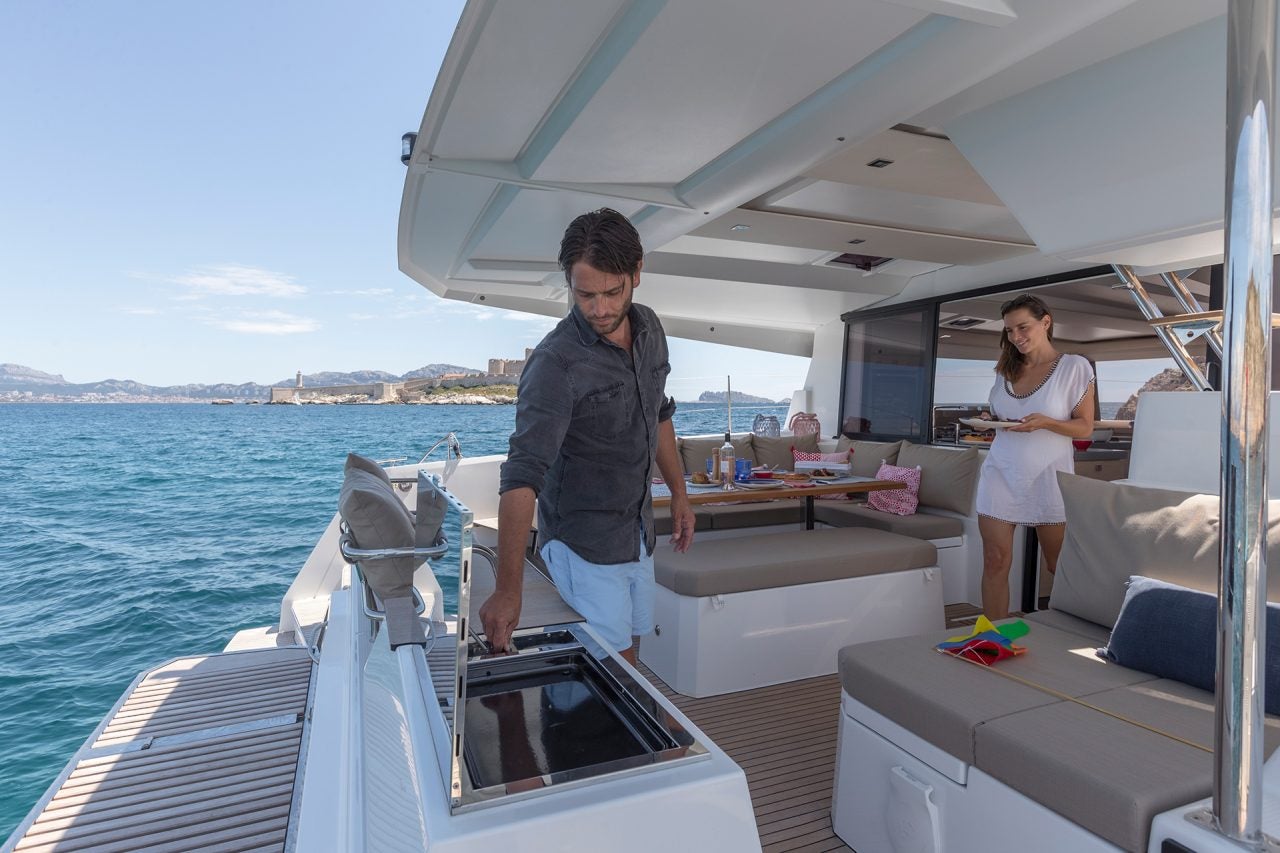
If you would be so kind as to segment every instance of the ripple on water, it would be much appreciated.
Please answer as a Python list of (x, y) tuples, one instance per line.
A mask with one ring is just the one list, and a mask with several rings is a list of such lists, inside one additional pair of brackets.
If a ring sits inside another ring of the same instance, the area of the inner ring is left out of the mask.
[[(441, 434), (456, 430), (468, 457), (505, 452), (515, 413), (511, 406), (339, 407), (164, 405), (18, 405), (0, 405), (0, 527), (9, 539), (0, 553), (0, 792), (0, 839), (7, 836), (139, 671), (176, 656), (218, 652), (237, 630), (276, 623), (282, 594), (334, 514), (344, 458), (350, 450), (378, 459), (419, 457)], [(690, 435), (723, 430), (724, 408), (692, 406), (677, 411), (676, 431)], [(734, 412), (737, 430), (746, 430), (758, 408), (740, 407)], [(441, 583), (451, 601), (456, 579), (442, 570)]]

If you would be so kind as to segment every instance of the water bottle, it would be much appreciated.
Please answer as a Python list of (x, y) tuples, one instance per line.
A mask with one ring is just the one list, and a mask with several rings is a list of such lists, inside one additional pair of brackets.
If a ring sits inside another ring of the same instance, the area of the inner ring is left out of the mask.
[(720, 447), (720, 479), (722, 486), (725, 490), (733, 489), (735, 470), (735, 451), (731, 441), (730, 433), (726, 431), (724, 444)]

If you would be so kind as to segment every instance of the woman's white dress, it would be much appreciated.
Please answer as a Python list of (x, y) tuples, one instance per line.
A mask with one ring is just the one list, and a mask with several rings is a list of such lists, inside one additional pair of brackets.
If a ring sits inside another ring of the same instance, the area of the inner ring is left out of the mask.
[[(1027, 432), (1011, 432), (1003, 429), (997, 431), (981, 470), (976, 499), (976, 511), (980, 515), (1018, 524), (1035, 525), (1064, 523), (1066, 518), (1056, 476), (1058, 471), (1074, 471), (1071, 438), (1043, 429)], [(1078, 355), (1062, 354), (1040, 386), (1024, 396), (1015, 395), (1004, 377), (998, 377), (989, 396), (992, 414), (997, 420), (1016, 421), (1035, 412), (1059, 420), (1068, 420), (1075, 408), (1091, 390), (1095, 375), (1088, 360)]]

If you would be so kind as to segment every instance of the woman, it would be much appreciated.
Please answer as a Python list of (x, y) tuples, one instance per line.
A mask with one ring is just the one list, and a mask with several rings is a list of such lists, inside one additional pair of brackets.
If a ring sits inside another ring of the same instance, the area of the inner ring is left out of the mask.
[(1043, 300), (1025, 293), (1005, 303), (1000, 310), (1004, 320), (996, 380), (989, 397), (993, 419), (1018, 422), (997, 432), (981, 470), (976, 500), (984, 561), (981, 604), (989, 619), (1009, 616), (1008, 582), (1015, 525), (1035, 526), (1048, 570), (1054, 572), (1065, 534), (1065, 514), (1056, 476), (1058, 471), (1073, 471), (1072, 439), (1087, 438), (1092, 434), (1095, 415), (1093, 368), (1083, 356), (1060, 354), (1053, 345), (1053, 320)]

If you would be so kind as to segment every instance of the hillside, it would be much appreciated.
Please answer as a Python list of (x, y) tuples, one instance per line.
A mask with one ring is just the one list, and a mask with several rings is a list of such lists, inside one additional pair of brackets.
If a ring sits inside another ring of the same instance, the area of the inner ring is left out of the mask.
[[(787, 400), (777, 401), (767, 398), (744, 393), (735, 390), (732, 394), (732, 402), (736, 404), (751, 405), (759, 405), (780, 403), (784, 404), (790, 402)], [(704, 403), (719, 403), (724, 404), (726, 400), (726, 391), (712, 391), (708, 390), (701, 393), (695, 402)]]
[[(46, 373), (23, 365), (0, 363), (0, 401), (72, 402), (76, 401), (167, 402), (219, 399), (248, 400), (265, 400), (270, 397), (270, 387), (293, 387), (296, 378), (282, 380), (269, 386), (251, 382), (243, 383), (188, 384), (169, 386), (153, 386), (131, 380), (108, 379), (86, 383), (69, 383), (62, 375)], [(411, 371), (401, 376), (384, 371), (364, 370), (349, 372), (322, 372), (304, 375), (303, 380), (305, 386), (363, 384), (378, 382), (396, 382), (415, 378), (434, 377), (449, 373), (480, 373), (484, 371), (449, 364), (430, 364)]]

